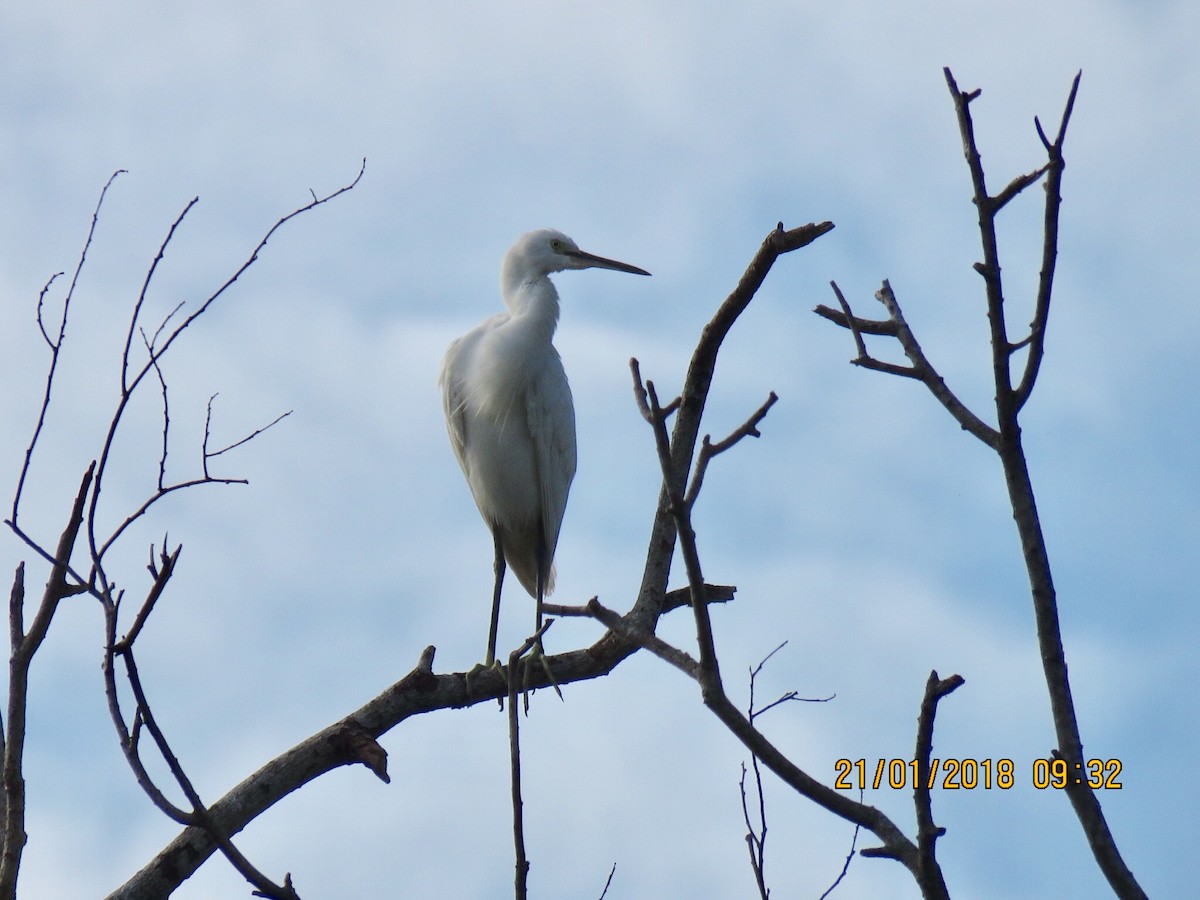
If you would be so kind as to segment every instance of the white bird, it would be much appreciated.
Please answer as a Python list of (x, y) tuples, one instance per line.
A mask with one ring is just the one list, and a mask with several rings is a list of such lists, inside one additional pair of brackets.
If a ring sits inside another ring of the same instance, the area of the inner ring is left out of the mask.
[(494, 315), (448, 346), (439, 380), (450, 441), (481, 515), (493, 533), (495, 578), (486, 666), (494, 663), (500, 599), (506, 563), (537, 603), (537, 628), (541, 629), (543, 598), (553, 590), (555, 575), (553, 561), (570, 487), (576, 468), (576, 438), (572, 396), (561, 359), (552, 342), (559, 315), (559, 296), (548, 275), (560, 271), (596, 267), (649, 276), (641, 268), (582, 252), (570, 237), (545, 228), (522, 235), (506, 254), (501, 271), (501, 291), (508, 311)]

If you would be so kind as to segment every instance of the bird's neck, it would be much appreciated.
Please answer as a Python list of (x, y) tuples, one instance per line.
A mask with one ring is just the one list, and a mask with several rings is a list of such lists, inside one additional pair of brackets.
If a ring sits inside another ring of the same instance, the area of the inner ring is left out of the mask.
[(505, 302), (514, 318), (519, 317), (538, 324), (545, 329), (548, 335), (552, 336), (556, 328), (559, 315), (559, 297), (553, 284), (547, 276), (540, 276), (532, 279), (520, 280), (505, 278), (502, 287)]

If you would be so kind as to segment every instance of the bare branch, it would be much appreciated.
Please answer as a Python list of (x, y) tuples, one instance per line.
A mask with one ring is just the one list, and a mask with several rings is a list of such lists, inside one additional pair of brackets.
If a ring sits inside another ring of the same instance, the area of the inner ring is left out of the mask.
[[(24, 722), (27, 700), (27, 668), (21, 669), (14, 666), (10, 675), (7, 722), (7, 733), (3, 734), (2, 790), (3, 832), (2, 851), (0, 855), (0, 897), (15, 899), (17, 878), (24, 846), (27, 839), (25, 828), (25, 793), (23, 771)], [(9, 602), (10, 644), (14, 659), (23, 639), (22, 613), (24, 601), (24, 562), (16, 567)]]
[(823, 305), (818, 305), (813, 311), (825, 318), (851, 330), (858, 353), (851, 361), (853, 365), (902, 377), (921, 379), (921, 375), (915, 367), (898, 365), (876, 359), (867, 351), (863, 337), (864, 333), (896, 337), (898, 333), (897, 323), (893, 319), (881, 320), (871, 320), (858, 317), (853, 314), (850, 306), (836, 282), (831, 280), (830, 285), (839, 302), (841, 313)]
[(925, 355), (919, 342), (910, 328), (888, 281), (884, 280), (881, 289), (874, 295), (883, 304), (889, 315), (887, 333), (895, 337), (911, 362), (911, 366), (901, 366), (877, 360), (866, 353), (860, 334), (869, 327), (875, 327), (874, 333), (886, 333), (878, 327), (882, 323), (855, 317), (840, 290), (833, 283), (833, 288), (843, 308), (842, 313), (820, 305), (816, 310), (818, 314), (854, 332), (860, 356), (851, 362), (857, 365), (889, 374), (920, 380), (933, 395), (964, 429), (995, 450), (999, 443), (999, 432), (984, 422), (959, 400)]
[[(1031, 588), (1039, 647), (1060, 752), (1072, 765), (1083, 765), (1083, 746), (1071, 692), (1052, 575), (1022, 441), (1018, 415), (1032, 392), (1044, 351), (1043, 344), (1057, 253), (1058, 223), (1064, 162), (1061, 149), (1082, 75), (1076, 74), (1055, 140), (1049, 141), (1039, 121), (1034, 122), (1048, 155), (1042, 262), (1034, 319), (1027, 343), (1029, 352), (1021, 382), (1015, 390), (1012, 385), (1010, 365), (1014, 346), (1007, 337), (993, 210), (988, 209), (982, 168), (967, 104), (948, 69), (944, 72), (955, 103), (964, 150), (972, 174), (984, 260), (979, 268), (985, 278), (999, 436), (997, 445)], [(1099, 866), (1115, 892), (1121, 897), (1138, 898), (1146, 896), (1121, 856), (1094, 791), (1085, 782), (1068, 784), (1065, 790)]]
[(29, 631), (18, 646), (14, 646), (14, 655), (26, 668), (44, 639), (61, 600), (78, 592), (68, 584), (69, 563), (82, 523), (83, 507), (93, 482), (94, 462), (84, 473), (67, 525), (62, 533), (54, 556), (55, 562), (41, 602)]
[(934, 723), (938, 701), (963, 685), (964, 679), (956, 674), (942, 681), (934, 670), (928, 678), (919, 714), (916, 746), (914, 758), (917, 762), (917, 774), (914, 792), (914, 803), (916, 807), (918, 856), (917, 880), (925, 898), (950, 898), (940, 868), (936, 862), (936, 841), (945, 833), (945, 829), (934, 825), (931, 798), (932, 780), (930, 776)]
[[(751, 301), (779, 256), (811, 243), (834, 228), (830, 221), (784, 230), (781, 226), (769, 233), (735, 288), (726, 298), (702, 332), (692, 356), (677, 407), (673, 402), (660, 409), (665, 414), (674, 409), (674, 424), (670, 445), (674, 458), (671, 469), (676, 494), (682, 495), (699, 432), (700, 422), (714, 372), (718, 352), (734, 323)], [(675, 531), (668, 490), (666, 484), (661, 491), (651, 532), (650, 545), (653, 549), (648, 556), (637, 601), (632, 612), (640, 627), (651, 628), (659, 612), (669, 573), (675, 540)], [(640, 377), (635, 371), (635, 383), (641, 383)]]
[(756, 756), (787, 784), (804, 797), (844, 819), (861, 825), (871, 831), (883, 841), (883, 846), (870, 853), (863, 851), (865, 855), (883, 856), (895, 859), (915, 874), (916, 870), (916, 847), (887, 816), (877, 809), (852, 800), (833, 790), (805, 773), (780, 751), (722, 694), (706, 698), (705, 702), (723, 724)]
[[(699, 681), (703, 702), (752, 753), (798, 793), (835, 814), (871, 830), (883, 843), (872, 854), (897, 859), (916, 875), (917, 847), (878, 809), (851, 800), (808, 775), (783, 754), (731, 703), (722, 685), (713, 642), (711, 623), (703, 598), (704, 584), (687, 503), (682, 500), (717, 351), (728, 327), (749, 301), (765, 273), (757, 263), (772, 260), (770, 236), (740, 286), (704, 330), (685, 382), (672, 436), (667, 438), (663, 412), (652, 382), (642, 382), (640, 371), (634, 366), (635, 395), (642, 413), (653, 429), (663, 480), (651, 556), (671, 554), (675, 542), (669, 532), (659, 527), (665, 516), (671, 519), (688, 575), (700, 657), (698, 663), (670, 646), (656, 645), (646, 636), (652, 632), (637, 619), (648, 581), (643, 580), (643, 592), (633, 610), (623, 621), (610, 614), (612, 634), (628, 634)], [(897, 311), (890, 314), (898, 333), (902, 320)], [(646, 579), (657, 570), (647, 564)]]
[(97, 551), (96, 558), (102, 559), (109, 549), (123, 535), (126, 530), (142, 517), (157, 503), (172, 493), (194, 487), (213, 484), (245, 485), (249, 482), (243, 478), (200, 477), (169, 485), (157, 491), (143, 502), (140, 506), (126, 517), (111, 533)]
[(877, 320), (863, 318), (852, 314), (850, 307), (836, 282), (831, 280), (830, 285), (838, 299), (841, 307), (840, 312), (822, 304), (814, 308), (815, 313), (842, 326), (850, 329), (857, 338), (855, 342), (858, 349), (860, 358), (870, 356), (861, 337), (865, 334), (893, 337), (897, 334), (896, 324), (890, 319)]
[[(193, 200), (174, 222), (147, 274), (132, 313), (122, 353), (121, 391), (98, 460), (89, 465), (56, 552), (51, 553), (21, 529), (18, 519), (21, 500), (39, 439), (44, 429), (73, 300), (99, 221), (99, 216), (107, 191), (122, 170), (113, 174), (101, 192), (80, 258), (62, 304), (56, 334), (46, 323), (46, 296), (58, 276), (51, 277), (38, 296), (36, 322), (51, 354), (42, 403), (15, 490), (9, 528), (51, 565), (50, 578), (27, 634), (24, 630), (24, 585), (10, 596), (10, 641), (12, 646), (6, 731), (0, 738), (4, 759), (4, 851), (0, 859), (0, 900), (8, 900), (15, 895), (16, 874), (25, 840), (22, 765), (29, 665), (46, 636), (60, 600), (88, 590), (102, 603), (106, 620), (105, 684), (115, 725), (130, 766), (152, 800), (174, 820), (203, 828), (218, 847), (263, 896), (296, 900), (289, 876), (280, 887), (256, 871), (212, 821), (154, 719), (138, 675), (132, 647), (173, 573), (180, 549), (169, 556), (164, 545), (160, 565), (150, 564), (153, 583), (124, 640), (116, 641), (117, 622), (123, 594), (108, 578), (103, 567), (104, 552), (155, 503), (171, 492), (202, 483), (233, 483), (234, 479), (213, 479), (207, 473), (207, 460), (238, 447), (277, 423), (280, 419), (219, 450), (208, 453), (206, 428), (203, 478), (168, 485), (166, 475), (171, 425), (167, 381), (159, 361), (174, 340), (253, 263), (271, 236), (288, 220), (354, 187), (364, 174), (362, 168), (352, 183), (278, 220), (258, 244), (248, 260), (196, 311), (168, 333), (168, 327), (183, 304), (174, 307), (150, 338), (139, 321), (153, 275)], [(162, 401), (163, 430), (156, 491), (101, 543), (97, 530), (97, 511), (104, 477), (117, 430), (135, 389), (151, 371), (158, 378)], [(153, 782), (140, 761), (141, 737), (148, 734), (192, 806), (191, 813), (171, 804)], [(115, 658), (122, 658), (136, 704), (130, 728), (122, 715), (115, 680)], [(80, 530), (85, 526), (92, 573), (85, 579), (71, 567), (71, 559)], [(360, 741), (354, 756), (386, 777), (386, 764), (369, 747)], [(135, 332), (140, 335), (148, 358), (131, 378), (132, 339)]]
[(60, 353), (65, 339), (71, 302), (96, 231), (100, 212), (109, 189), (117, 177), (127, 170), (117, 170), (109, 178), (101, 192), (93, 213), (91, 222), (80, 257), (75, 269), (62, 306), (57, 337), (53, 339), (47, 333), (43, 318), (43, 306), (45, 295), (58, 275), (52, 276), (40, 292), (37, 307), (37, 321), (39, 329), (51, 350), (51, 358), (47, 373), (41, 406), (36, 424), (24, 457), (13, 500), (11, 521), (14, 531), (18, 523), (20, 502), (36, 446), (44, 426), (49, 406)]
[(652, 381), (647, 383), (651, 411), (658, 425), (655, 429), (656, 443), (669, 503), (668, 508), (673, 518), (692, 594), (692, 606), (696, 627), (699, 656), (698, 678), (703, 696), (716, 692), (723, 692), (708, 606), (703, 601), (705, 583), (702, 574), (695, 533), (692, 527), (689, 507), (682, 496), (681, 488), (675, 483), (671, 450), (666, 435), (665, 423)]
[[(853, 830), (850, 848), (845, 859), (841, 870), (836, 878), (833, 882), (822, 894), (819, 900), (826, 900), (844, 879), (855, 855), (857, 842), (858, 837), (861, 829), (861, 825), (856, 824)], [(860, 788), (860, 793), (859, 800), (862, 801), (863, 797), (863, 792)]]
[(207, 406), (205, 425), (205, 431), (202, 446), (203, 471), (206, 478), (209, 478), (208, 461), (245, 444), (251, 441), (293, 413), (292, 409), (278, 416), (268, 424), (260, 427), (246, 436), (218, 450), (212, 451), (208, 450), (212, 413), (212, 405), (218, 394), (214, 393), (209, 399)]
[[(536, 633), (510, 654), (508, 672), (508, 717), (510, 760), (510, 787), (512, 806), (512, 817), (515, 863), (514, 884), (515, 900), (526, 900), (528, 894), (527, 881), (530, 864), (526, 854), (524, 831), (523, 804), (521, 786), (521, 767), (519, 733), (519, 713), (517, 703), (518, 682), (522, 656), (540, 643), (541, 636), (551, 624), (552, 620), (542, 622)], [(525, 710), (528, 715), (527, 699)]]
[(990, 206), (993, 213), (997, 212), (1024, 190), (1039, 180), (1049, 167), (1048, 163), (1031, 172), (1016, 177), (1001, 192), (991, 199)]
[(752, 437), (756, 438), (762, 436), (756, 427), (767, 414), (769, 410), (778, 400), (778, 396), (772, 390), (768, 398), (761, 407), (757, 410), (740, 426), (732, 432), (724, 439), (712, 445), (706, 438), (705, 443), (708, 448), (708, 457), (714, 457), (728, 450), (745, 437)]
[(1046, 195), (1043, 222), (1043, 241), (1042, 260), (1034, 313), (1029, 335), (1024, 341), (1030, 348), (1021, 380), (1017, 388), (1014, 402), (1017, 409), (1022, 408), (1031, 396), (1044, 354), (1044, 345), (1056, 264), (1059, 227), (1059, 213), (1062, 201), (1061, 186), (1065, 165), (1062, 149), (1064, 139), (1079, 87), (1082, 73), (1075, 76), (1055, 140), (1048, 142), (1039, 122), (1035, 119), (1037, 130), (1049, 156), (1045, 169), (1048, 173), (1045, 188)]
[(365, 174), (365, 158), (358, 173), (351, 182), (323, 197), (314, 196), (313, 200), (278, 219), (258, 242), (247, 259), (211, 294), (179, 324), (169, 331), (160, 345), (156, 341), (175, 312), (170, 313), (156, 336), (148, 359), (133, 375), (129, 375), (129, 356), (132, 337), (146, 292), (154, 273), (181, 221), (196, 201), (190, 203), (171, 226), (148, 273), (132, 316), (123, 357), (122, 391), (105, 437), (97, 466), (95, 480), (87, 514), (87, 533), (97, 577), (104, 591), (103, 557), (122, 532), (154, 503), (173, 490), (204, 483), (244, 483), (244, 480), (203, 478), (182, 483), (160, 491), (144, 503), (141, 508), (128, 518), (103, 542), (97, 532), (97, 513), (108, 463), (117, 432), (123, 420), (125, 410), (142, 380), (152, 371), (178, 338), (224, 294), (252, 266), (275, 233), (291, 220), (353, 189)]
[(829, 702), (836, 698), (836, 694), (823, 698), (804, 698), (799, 696), (799, 692), (795, 690), (789, 691), (765, 706), (760, 708), (756, 708), (755, 691), (757, 678), (771, 658), (789, 643), (785, 639), (769, 653), (750, 671), (749, 688), (750, 694), (748, 708), (749, 721), (753, 723), (759, 716), (784, 703), (793, 701), (815, 703), (822, 703)]
[(599, 900), (604, 900), (607, 895), (607, 892), (612, 883), (613, 877), (614, 877), (617, 864), (614, 862), (611, 868), (603, 890)]
[(25, 783), (23, 769), (30, 666), (47, 633), (61, 600), (78, 592), (68, 581), (69, 563), (83, 519), (83, 507), (92, 481), (94, 463), (84, 475), (69, 517), (58, 544), (52, 569), (36, 613), (28, 631), (24, 631), (24, 564), (18, 566), (9, 602), (10, 652), (8, 691), (7, 730), (4, 739), (4, 752), (2, 776), (4, 800), (3, 850), (0, 854), (0, 898), (15, 898), (18, 874), (25, 842)]
[[(159, 264), (163, 260), (166, 251), (182, 221), (199, 201), (198, 195), (190, 200), (171, 225), (148, 270), (133, 308), (122, 355), (121, 388), (123, 394), (132, 390), (129, 380), (130, 357), (132, 348), (132, 341), (150, 285)], [(183, 305), (182, 301), (167, 316), (156, 331), (152, 344), (156, 342), (168, 322)], [(148, 346), (150, 364), (157, 360), (152, 346)]]
[(45, 298), (54, 282), (65, 273), (61, 271), (52, 275), (47, 281), (39, 293), (36, 309), (36, 322), (45, 342), (51, 351), (56, 351), (61, 343), (62, 334), (56, 339), (51, 337), (46, 328), (43, 312), (44, 308)]
[[(588, 605), (577, 606), (543, 603), (544, 614), (562, 617), (595, 617)], [(705, 603), (723, 603), (732, 601), (736, 592), (736, 586), (706, 584), (704, 593)], [(664, 614), (678, 608), (691, 605), (691, 592), (689, 587), (668, 591), (664, 598), (662, 609)]]
[(759, 801), (759, 832), (755, 831), (755, 825), (751, 822), (746, 787), (747, 768), (742, 762), (739, 786), (744, 820), (747, 830), (745, 838), (752, 868), (761, 900), (769, 900), (770, 892), (766, 885), (764, 872), (765, 856), (764, 847), (767, 831), (761, 776), (756, 757), (752, 757)]
[[(768, 827), (766, 818), (765, 799), (761, 770), (757, 756), (752, 754), (752, 765), (756, 793), (758, 798), (758, 830), (751, 821), (746, 790), (746, 765), (742, 763), (742, 773), (739, 785), (744, 820), (747, 828), (746, 841), (757, 886), (762, 900), (768, 900), (770, 892), (765, 883), (765, 850)], [(790, 691), (760, 709), (756, 705), (756, 689), (757, 679), (770, 659), (787, 645), (786, 639), (769, 653), (749, 672), (749, 700), (747, 710), (748, 721), (752, 725), (759, 716), (784, 703), (791, 701), (814, 702), (829, 702), (833, 697), (816, 700), (801, 699), (797, 691)]]
[[(159, 364), (155, 359), (152, 366), (159, 381), (161, 390), (163, 427), (162, 432), (162, 445), (159, 462), (159, 471), (157, 485), (159, 492), (164, 489), (166, 477), (166, 466), (169, 448), (170, 414), (167, 382)], [(153, 350), (150, 341), (143, 330), (140, 330), (141, 336), (148, 352), (153, 360)]]
[[(744, 762), (741, 768), (741, 778), (739, 784), (743, 816), (747, 829), (745, 838), (756, 883), (761, 900), (769, 900), (770, 893), (765, 880), (765, 849), (768, 830), (765, 805), (765, 795), (757, 756), (752, 755), (752, 765), (755, 778), (755, 787), (758, 799), (758, 832), (751, 821), (745, 784), (747, 771)], [(759, 712), (755, 707), (755, 692), (757, 679), (769, 659), (787, 644), (785, 640), (764, 657), (749, 673), (749, 699), (747, 711), (749, 721), (752, 725)]]
[[(119, 651), (116, 644), (110, 644), (106, 652), (105, 673), (112, 673), (114, 655), (123, 660), (127, 680), (133, 692), (136, 707), (135, 720), (138, 729), (144, 728), (150, 735), (160, 756), (166, 764), (175, 782), (183, 792), (192, 808), (190, 814), (170, 803), (153, 781), (141, 760), (136, 739), (132, 735), (123, 744), (127, 760), (144, 790), (159, 809), (179, 824), (200, 826), (210, 836), (230, 863), (255, 889), (254, 895), (282, 900), (299, 900), (288, 874), (282, 885), (277, 885), (252, 865), (214, 821), (172, 749), (154, 716), (140, 678), (133, 652), (131, 638), (127, 638)], [(115, 693), (115, 681), (110, 678), (110, 710), (119, 716)], [(109, 621), (115, 623), (115, 606), (110, 606)], [(117, 722), (118, 732), (124, 733), (123, 722)]]
[(692, 479), (683, 502), (689, 509), (694, 505), (700, 491), (708, 465), (712, 458), (728, 450), (745, 437), (761, 437), (756, 425), (766, 416), (770, 408), (778, 399), (773, 390), (769, 395), (768, 400), (737, 429), (724, 439), (716, 444), (712, 444), (708, 435), (704, 437)]
[[(639, 361), (635, 358), (630, 358), (629, 365), (633, 376), (635, 400), (640, 413), (647, 422), (653, 423), (652, 415), (647, 400), (647, 392), (642, 380)], [(661, 409), (664, 419), (679, 407), (681, 399), (678, 395), (668, 404)]]
[[(654, 636), (653, 626), (667, 601), (665, 588), (682, 490), (695, 447), (699, 421), (720, 343), (779, 254), (811, 241), (833, 227), (827, 223), (786, 232), (779, 230), (769, 235), (754, 262), (703, 334), (677, 406), (673, 437), (666, 438), (664, 420), (671, 405), (662, 407), (651, 385), (644, 385), (634, 363), (635, 392), (641, 394), (660, 449), (665, 449), (664, 480), (675, 483), (661, 495), (643, 587), (631, 611), (622, 617), (592, 600), (587, 611), (610, 629), (591, 648), (545, 657), (545, 668), (525, 666), (529, 689), (602, 676), (642, 646), (654, 650), (695, 678), (706, 679), (701, 664)], [(359, 761), (329, 748), (341, 746), (334, 736), (351, 726), (376, 737), (407, 717), (438, 708), (459, 707), (508, 696), (512, 686), (495, 669), (439, 676), (420, 666), (365, 707), (292, 749), (248, 779), (210, 808), (220, 832), (232, 835), (278, 798), (333, 767)], [(743, 718), (726, 708), (728, 701), (720, 690), (715, 694), (705, 690), (705, 700), (723, 720), (733, 714), (731, 729), (771, 768), (791, 784), (813, 794), (821, 804), (871, 826), (902, 859), (916, 850), (880, 812), (847, 799), (798, 770)], [(196, 828), (188, 828), (155, 862), (112, 897), (134, 897), (139, 890), (170, 890), (212, 852), (212, 838)], [(689, 525), (682, 542), (689, 572), (689, 588), (693, 609), (706, 610), (714, 589), (702, 582)]]
[(126, 636), (113, 646), (114, 653), (119, 654), (132, 647), (173, 573), (183, 546), (179, 544), (173, 553), (168, 555), (165, 543), (160, 558), (160, 566), (151, 566), (151, 572), (154, 579), (151, 588), (130, 629)]
[(633, 642), (679, 669), (693, 679), (699, 679), (699, 665), (694, 658), (651, 633), (642, 631), (614, 611), (603, 606), (597, 599), (593, 598), (586, 607), (589, 614), (607, 627), (614, 633)]

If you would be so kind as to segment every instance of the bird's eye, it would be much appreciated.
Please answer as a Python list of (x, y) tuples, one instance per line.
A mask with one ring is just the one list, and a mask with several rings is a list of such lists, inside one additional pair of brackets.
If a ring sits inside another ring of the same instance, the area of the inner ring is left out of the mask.
[(563, 249), (563, 243), (560, 239), (554, 238), (556, 239), (551, 239), (550, 244), (551, 249), (556, 252), (561, 252)]

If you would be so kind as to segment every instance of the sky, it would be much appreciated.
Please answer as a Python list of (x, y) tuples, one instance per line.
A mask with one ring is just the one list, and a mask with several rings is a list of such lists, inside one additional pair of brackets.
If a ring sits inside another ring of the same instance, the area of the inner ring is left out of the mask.
[[(704, 430), (720, 438), (776, 391), (762, 434), (712, 464), (695, 516), (707, 579), (739, 586), (736, 600), (713, 615), (728, 690), (745, 704), (750, 670), (785, 639), (756, 682), (760, 700), (791, 691), (829, 703), (782, 705), (759, 720), (770, 737), (811, 775), (832, 783), (837, 759), (911, 759), (918, 706), (930, 670), (966, 678), (938, 713), (936, 757), (1015, 761), (1015, 788), (934, 792), (940, 862), (956, 898), (1097, 897), (1107, 893), (1064, 795), (1032, 788), (1032, 762), (1055, 746), (1022, 562), (996, 456), (960, 429), (919, 384), (851, 367), (851, 336), (812, 314), (836, 280), (860, 315), (877, 315), (873, 293), (887, 277), (928, 355), (963, 401), (990, 422), (990, 370), (970, 185), (942, 68), (982, 94), (971, 109), (993, 188), (1042, 161), (1033, 118), (1056, 125), (1076, 71), (1084, 74), (1067, 142), (1060, 258), (1045, 363), (1022, 426), (1059, 595), (1066, 653), (1087, 757), (1121, 762), (1121, 787), (1100, 798), (1125, 859), (1151, 896), (1182, 896), (1192, 884), (1195, 788), (1198, 543), (1196, 226), (1200, 10), (1186, 2), (725, 4), (385, 3), (13, 3), (0, 12), (0, 485), (12, 497), (49, 362), (34, 319), (39, 291), (54, 272), (74, 270), (102, 187), (116, 170), (77, 289), (51, 410), (20, 509), (25, 528), (52, 545), (118, 398), (121, 344), (137, 292), (171, 224), (196, 196), (151, 284), (142, 321), (151, 330), (178, 304), (191, 311), (226, 280), (279, 216), (366, 173), (353, 191), (290, 223), (166, 358), (171, 407), (170, 477), (195, 477), (210, 395), (213, 445), (231, 443), (289, 410), (281, 424), (213, 463), (213, 474), (250, 481), (177, 492), (129, 531), (110, 556), (110, 573), (134, 595), (145, 590), (148, 546), (183, 543), (179, 571), (139, 642), (140, 669), (163, 727), (204, 797), (213, 800), (273, 756), (353, 710), (408, 672), (431, 643), (437, 672), (469, 670), (485, 650), (492, 546), (448, 446), (436, 382), (445, 345), (499, 307), (499, 262), (515, 237), (535, 227), (559, 227), (588, 250), (649, 269), (649, 280), (600, 271), (558, 275), (564, 308), (556, 341), (574, 389), (580, 457), (558, 552), (558, 600), (629, 608), (638, 587), (659, 483), (651, 435), (633, 405), (628, 358), (667, 395), (678, 389), (698, 333), (774, 225), (833, 220), (836, 230), (778, 263), (722, 351)], [(522, 731), (532, 896), (596, 898), (616, 863), (608, 898), (753, 897), (737, 781), (749, 754), (703, 708), (696, 686), (663, 662), (640, 654), (603, 679), (536, 696)], [(512, 872), (505, 717), (489, 704), (411, 719), (383, 738), (393, 782), (386, 787), (360, 766), (336, 771), (286, 799), (243, 832), (238, 845), (268, 874), (290, 872), (303, 897), (509, 897)], [(35, 900), (104, 896), (138, 869), (178, 831), (140, 792), (121, 756), (102, 696), (100, 609), (82, 596), (63, 605), (33, 670), (27, 756), (29, 814), (21, 896)], [(776, 897), (817, 897), (837, 878), (853, 830), (766, 777), (767, 879)], [(161, 441), (160, 398), (151, 390), (131, 406), (99, 514), (115, 525), (153, 489)], [(1000, 223), (1012, 328), (1027, 323), (1040, 254), (1040, 189), (1034, 188)], [(833, 897), (917, 897), (911, 878), (896, 863), (856, 858)], [(243, 881), (215, 858), (175, 895), (184, 900), (249, 896)], [(502, 610), (501, 648), (517, 646), (529, 630), (533, 602), (511, 585)], [(560, 620), (547, 636), (549, 653), (592, 644), (598, 624)], [(7, 529), (0, 538), (0, 572), (26, 559), (32, 596), (46, 573)], [(866, 795), (912, 836), (911, 794), (883, 789)], [(692, 651), (687, 617), (676, 613), (660, 634)], [(47, 293), (47, 311), (61, 309), (66, 276)]]

